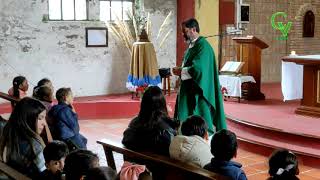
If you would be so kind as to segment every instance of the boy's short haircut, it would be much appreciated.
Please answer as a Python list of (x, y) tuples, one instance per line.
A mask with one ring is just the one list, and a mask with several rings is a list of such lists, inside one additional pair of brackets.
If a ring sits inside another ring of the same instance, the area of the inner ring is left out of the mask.
[(211, 152), (214, 157), (219, 160), (225, 161), (229, 161), (233, 158), (237, 151), (238, 146), (237, 141), (236, 134), (231, 131), (223, 129), (214, 134), (212, 139), (211, 142)]
[(48, 163), (52, 160), (57, 161), (61, 159), (62, 158), (67, 156), (69, 152), (67, 145), (62, 141), (55, 140), (51, 142), (44, 148), (43, 154), (45, 159), (46, 164), (47, 163)]
[(89, 150), (79, 149), (72, 152), (66, 157), (65, 162), (64, 171), (66, 175), (66, 180), (70, 180), (79, 179), (83, 176), (87, 174), (88, 170), (91, 168), (97, 167), (99, 162), (99, 160), (98, 155)]
[(60, 103), (65, 101), (65, 97), (66, 97), (72, 92), (71, 89), (72, 88), (61, 88), (57, 90), (56, 94), (56, 98), (59, 103)]
[(208, 127), (204, 119), (200, 116), (196, 115), (192, 115), (187, 118), (185, 122), (184, 121), (181, 127), (181, 131), (183, 135), (188, 136), (197, 135), (201, 137), (204, 137), (208, 129)]
[(109, 167), (103, 166), (99, 166), (101, 167), (90, 168), (87, 173), (86, 176), (85, 180), (111, 180), (115, 179), (117, 175), (116, 171)]

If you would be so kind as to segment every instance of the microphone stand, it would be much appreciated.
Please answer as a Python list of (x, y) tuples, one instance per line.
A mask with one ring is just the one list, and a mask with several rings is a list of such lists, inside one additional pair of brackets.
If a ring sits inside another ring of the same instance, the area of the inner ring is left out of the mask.
[(217, 37), (219, 38), (218, 41), (218, 70), (221, 69), (222, 53), (222, 38), (227, 35), (238, 35), (234, 33), (236, 33), (241, 31), (243, 29), (231, 32), (227, 33), (229, 32), (220, 32), (220, 34), (205, 36), (205, 38)]
[(221, 67), (222, 55), (222, 39), (224, 35), (225, 37), (226, 33), (225, 32), (218, 34), (214, 35), (210, 35), (205, 37), (205, 38), (218, 37), (218, 69), (219, 71)]

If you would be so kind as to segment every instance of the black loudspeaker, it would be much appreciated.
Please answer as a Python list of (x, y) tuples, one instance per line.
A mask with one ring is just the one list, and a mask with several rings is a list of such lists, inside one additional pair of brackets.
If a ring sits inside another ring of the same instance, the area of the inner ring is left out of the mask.
[(250, 17), (249, 19), (250, 15), (250, 6), (246, 4), (241, 4), (240, 7), (240, 22), (243, 23), (249, 23)]
[(170, 68), (161, 68), (160, 67), (159, 72), (160, 77), (165, 77), (169, 75), (171, 75), (171, 73)]

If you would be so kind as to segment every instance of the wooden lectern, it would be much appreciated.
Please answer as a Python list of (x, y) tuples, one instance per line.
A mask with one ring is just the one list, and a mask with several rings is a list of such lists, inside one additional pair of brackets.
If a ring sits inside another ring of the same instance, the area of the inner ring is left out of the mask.
[(288, 62), (293, 62), (297, 64), (303, 65), (303, 98), (301, 101), (301, 106), (297, 108), (295, 112), (299, 114), (310, 116), (320, 117), (320, 55), (310, 55), (308, 56), (289, 56), (282, 58), (283, 61)]
[(251, 83), (248, 85), (243, 87), (245, 93), (246, 91), (246, 99), (251, 100), (264, 100), (265, 98), (264, 94), (260, 92), (261, 86), (261, 50), (270, 47), (265, 43), (259, 39), (253, 36), (247, 36), (245, 37), (236, 37), (232, 39), (237, 42), (237, 57), (238, 61), (244, 62), (244, 64), (241, 70), (241, 73), (247, 75), (253, 76), (256, 82), (257, 83)]

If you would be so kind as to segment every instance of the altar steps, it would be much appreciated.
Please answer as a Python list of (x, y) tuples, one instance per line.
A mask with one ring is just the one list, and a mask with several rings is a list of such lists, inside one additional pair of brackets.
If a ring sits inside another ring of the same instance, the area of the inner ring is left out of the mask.
[(228, 129), (235, 132), (240, 142), (246, 146), (241, 146), (256, 151), (254, 152), (260, 151), (264, 153), (271, 153), (274, 149), (278, 149), (285, 148), (290, 150), (294, 152), (299, 155), (302, 160), (304, 165), (307, 165), (320, 168), (320, 136), (312, 135), (308, 135), (301, 133), (296, 133), (286, 132), (282, 130), (275, 127), (269, 127), (260, 125), (250, 122), (242, 120), (229, 116), (227, 116)]

